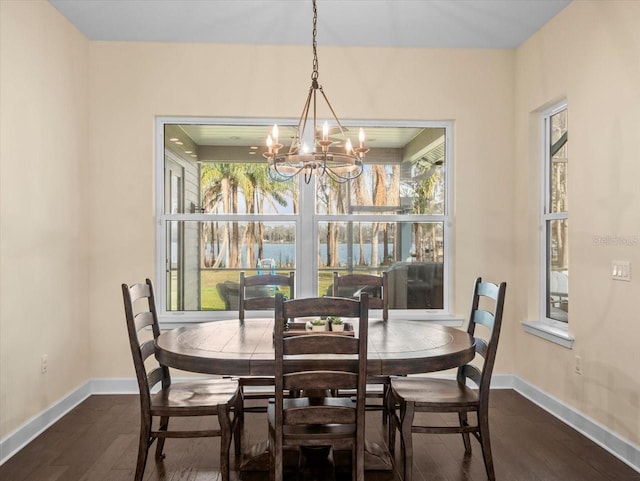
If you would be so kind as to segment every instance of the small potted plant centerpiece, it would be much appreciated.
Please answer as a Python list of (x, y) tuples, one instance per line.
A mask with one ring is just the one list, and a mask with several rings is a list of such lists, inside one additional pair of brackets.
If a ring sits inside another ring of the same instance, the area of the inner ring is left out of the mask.
[(326, 331), (327, 329), (327, 321), (323, 319), (315, 319), (310, 322), (312, 331)]
[(339, 317), (336, 317), (332, 316), (328, 318), (331, 328), (331, 330), (336, 332), (340, 332), (344, 331), (344, 324), (343, 320)]

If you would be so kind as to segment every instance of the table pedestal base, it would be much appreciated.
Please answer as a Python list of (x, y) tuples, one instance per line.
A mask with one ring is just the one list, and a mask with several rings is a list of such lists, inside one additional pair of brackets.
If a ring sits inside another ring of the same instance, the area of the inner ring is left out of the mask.
[[(248, 450), (243, 455), (240, 465), (240, 471), (244, 472), (257, 471), (269, 471), (269, 460), (268, 443), (266, 440), (255, 444)], [(392, 470), (392, 462), (389, 453), (384, 446), (365, 440), (365, 470), (370, 471), (387, 471)], [(293, 451), (285, 450), (284, 459), (285, 466), (295, 466), (299, 463), (299, 459), (297, 451)], [(350, 461), (350, 454), (346, 453), (344, 459), (341, 452), (335, 453), (336, 465), (348, 464)]]
[(336, 479), (333, 451), (330, 447), (301, 447), (299, 457), (297, 479), (299, 481), (335, 481)]

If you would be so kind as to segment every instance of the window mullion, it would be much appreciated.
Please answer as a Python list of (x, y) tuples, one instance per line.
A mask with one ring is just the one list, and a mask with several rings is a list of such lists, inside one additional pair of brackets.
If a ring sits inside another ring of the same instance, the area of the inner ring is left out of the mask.
[(297, 224), (296, 243), (296, 268), (297, 272), (296, 281), (297, 286), (296, 297), (312, 297), (317, 295), (318, 288), (317, 283), (318, 273), (317, 260), (319, 256), (318, 250), (319, 248), (317, 224), (315, 217), (315, 176), (308, 185), (303, 180), (302, 174), (298, 179), (300, 192), (300, 211)]

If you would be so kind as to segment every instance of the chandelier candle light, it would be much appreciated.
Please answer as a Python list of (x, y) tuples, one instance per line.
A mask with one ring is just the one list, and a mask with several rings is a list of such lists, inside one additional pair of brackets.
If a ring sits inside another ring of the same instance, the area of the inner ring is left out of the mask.
[[(291, 179), (300, 173), (304, 174), (305, 183), (310, 183), (313, 174), (326, 175), (338, 183), (343, 183), (354, 179), (361, 175), (363, 168), (363, 161), (368, 149), (364, 147), (365, 135), (361, 127), (359, 134), (359, 147), (354, 148), (351, 141), (347, 136), (331, 105), (318, 81), (318, 65), (316, 37), (317, 33), (317, 15), (316, 0), (313, 0), (313, 69), (311, 77), (312, 82), (298, 124), (293, 140), (287, 152), (279, 152), (284, 146), (279, 143), (279, 135), (278, 126), (274, 125), (271, 133), (266, 139), (267, 151), (263, 154), (267, 161), (269, 174), (272, 180), (283, 181)], [(337, 142), (329, 138), (329, 123), (325, 121), (320, 135), (317, 125), (317, 91), (326, 104), (342, 136), (342, 142)], [(310, 114), (312, 115), (312, 123), (313, 135), (311, 149), (304, 141)], [(332, 145), (344, 143), (342, 149), (335, 148), (331, 149)]]

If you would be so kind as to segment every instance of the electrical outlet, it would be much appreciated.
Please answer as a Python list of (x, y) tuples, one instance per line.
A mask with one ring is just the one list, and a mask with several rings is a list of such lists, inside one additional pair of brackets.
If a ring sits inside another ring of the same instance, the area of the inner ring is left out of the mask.
[(574, 369), (576, 374), (581, 375), (582, 373), (582, 360), (581, 356), (577, 355), (575, 357), (575, 365)]
[(47, 372), (48, 368), (48, 358), (47, 354), (43, 354), (41, 357), (41, 373), (43, 374)]

